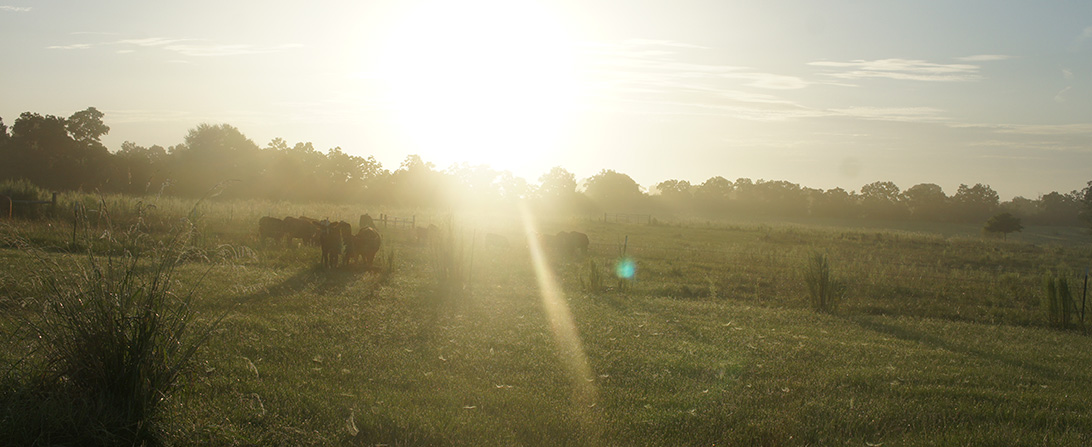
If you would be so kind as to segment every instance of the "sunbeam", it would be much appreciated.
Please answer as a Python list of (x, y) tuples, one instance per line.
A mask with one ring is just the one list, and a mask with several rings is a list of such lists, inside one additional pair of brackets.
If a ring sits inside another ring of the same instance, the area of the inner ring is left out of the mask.
[(589, 365), (569, 308), (549, 266), (539, 238), (533, 217), (526, 203), (520, 202), (520, 211), (529, 249), (542, 299), (542, 304), (550, 323), (554, 338), (561, 352), (562, 359), (568, 370), (573, 387), (573, 403), (578, 406), (578, 410), (582, 412), (596, 403), (597, 397), (593, 374)]

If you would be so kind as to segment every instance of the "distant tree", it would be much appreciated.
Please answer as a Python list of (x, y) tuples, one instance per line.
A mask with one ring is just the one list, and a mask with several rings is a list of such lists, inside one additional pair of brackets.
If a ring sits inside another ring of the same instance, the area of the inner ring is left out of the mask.
[(89, 167), (90, 154), (69, 136), (64, 118), (50, 115), (43, 116), (35, 113), (23, 112), (11, 128), (11, 135), (4, 157), (4, 176), (8, 178), (24, 178), (43, 188), (70, 190), (82, 187), (93, 188), (99, 185), (105, 173), (99, 166)]
[(693, 196), (692, 192), (693, 188), (689, 181), (672, 179), (658, 183), (654, 188), (658, 193), (658, 198), (662, 203), (666, 207), (678, 210), (690, 208)]
[(797, 184), (786, 181), (772, 181), (760, 180), (753, 185), (752, 194), (753, 205), (758, 211), (769, 214), (781, 216), (801, 216), (806, 215), (808, 208), (808, 197), (806, 192)]
[(190, 130), (183, 143), (172, 147), (169, 154), (172, 170), (170, 174), (173, 194), (191, 197), (200, 197), (209, 192), (215, 185), (231, 185), (223, 191), (226, 197), (262, 197), (264, 184), (260, 180), (262, 173), (266, 171), (258, 146), (235, 127), (227, 124), (213, 125), (203, 123)]
[(568, 214), (582, 214), (598, 211), (587, 196), (577, 191), (578, 184), (574, 174), (559, 166), (552, 169), (538, 178), (539, 184), (534, 190), (533, 196), (536, 207), (545, 213)]
[(907, 214), (907, 210), (903, 202), (899, 187), (892, 182), (888, 181), (878, 181), (862, 186), (860, 195), (864, 213), (869, 217), (875, 217), (885, 219), (892, 219), (903, 218)]
[(110, 129), (102, 120), (104, 114), (92, 106), (82, 111), (76, 112), (67, 119), (66, 128), (73, 139), (78, 143), (86, 147), (102, 147), (99, 138), (108, 133)]
[(1041, 196), (1038, 201), (1038, 212), (1036, 216), (1036, 222), (1046, 225), (1074, 225), (1079, 224), (1080, 220), (1079, 216), (1081, 208), (1080, 192), (1074, 191), (1070, 193), (1065, 194), (1054, 192)]
[(953, 214), (960, 220), (967, 222), (981, 221), (996, 212), (999, 207), (999, 196), (990, 186), (978, 183), (972, 187), (965, 184), (961, 184), (956, 193), (952, 196)]
[(4, 123), (2, 117), (0, 117), (0, 148), (3, 148), (7, 143), (9, 139), (8, 128)]
[(642, 206), (644, 195), (639, 185), (628, 175), (605, 169), (585, 181), (585, 193), (602, 208), (606, 209), (631, 211)]
[(551, 170), (539, 178), (540, 185), (538, 189), (538, 193), (541, 198), (548, 200), (565, 200), (572, 196), (576, 191), (577, 183), (574, 174), (558, 166), (551, 168)]
[(694, 199), (694, 203), (698, 212), (709, 213), (720, 213), (726, 210), (733, 191), (733, 183), (725, 178), (720, 176), (716, 176), (708, 179), (704, 182), (692, 188)]
[(903, 192), (903, 197), (911, 217), (915, 219), (935, 221), (940, 220), (944, 220), (944, 215), (948, 208), (948, 198), (939, 185), (929, 183), (915, 185)]
[(111, 180), (112, 190), (132, 194), (144, 194), (158, 190), (163, 184), (166, 168), (166, 150), (159, 146), (154, 145), (148, 148), (139, 146), (132, 142), (125, 141), (118, 152), (113, 155), (113, 176)]
[(1079, 208), (1080, 208), (1079, 217), (1086, 226), (1092, 227), (1092, 181), (1089, 181), (1086, 187), (1075, 194), (1080, 203)]
[(1009, 213), (1005, 212), (996, 215), (990, 218), (983, 227), (983, 231), (987, 233), (1002, 233), (1004, 239), (1007, 239), (1007, 234), (1014, 232), (1022, 231), (1023, 227), (1020, 218), (1016, 217)]
[(834, 188), (832, 189), (812, 194), (812, 201), (810, 207), (812, 214), (821, 217), (844, 218), (858, 218), (860, 205), (858, 195), (854, 192), (848, 192), (842, 188)]

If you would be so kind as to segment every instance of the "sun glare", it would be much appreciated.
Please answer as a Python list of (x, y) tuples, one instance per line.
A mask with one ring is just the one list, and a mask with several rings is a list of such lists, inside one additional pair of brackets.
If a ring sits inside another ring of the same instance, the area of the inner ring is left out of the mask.
[(577, 103), (579, 86), (576, 80), (574, 50), (556, 13), (533, 1), (515, 0), (475, 0), (458, 2), (428, 1), (406, 10), (393, 25), (385, 40), (379, 69), (388, 103), (395, 111), (402, 134), (424, 157), (441, 161), (479, 163), (517, 172), (531, 168), (541, 168), (540, 161), (562, 141)]

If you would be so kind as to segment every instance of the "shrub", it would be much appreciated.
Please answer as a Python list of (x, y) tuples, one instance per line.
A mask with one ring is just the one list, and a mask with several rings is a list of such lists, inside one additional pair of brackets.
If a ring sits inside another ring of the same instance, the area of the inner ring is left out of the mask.
[(1043, 306), (1047, 314), (1049, 325), (1056, 328), (1069, 329), (1074, 327), (1074, 319), (1077, 314), (1076, 305), (1069, 287), (1068, 280), (1064, 275), (1049, 275), (1044, 278), (1044, 284), (1045, 298), (1043, 302)]
[[(138, 251), (126, 251), (101, 257), (90, 248), (75, 268), (61, 265), (32, 248), (23, 248), (34, 253), (42, 266), (37, 279), (41, 312), (27, 319), (33, 353), (9, 371), (0, 394), (0, 437), (16, 444), (60, 443), (78, 445), (128, 445), (161, 443), (159, 425), (163, 416), (164, 401), (171, 395), (181, 374), (218, 321), (204, 324), (196, 322), (193, 292), (175, 294), (175, 272), (186, 257), (190, 231), (186, 230), (151, 250), (146, 261)], [(127, 238), (142, 239), (141, 234), (125, 234)]]
[(829, 262), (826, 255), (817, 252), (809, 258), (804, 276), (808, 291), (811, 306), (814, 310), (822, 312), (832, 312), (845, 295), (845, 284), (833, 278)]
[(603, 279), (599, 268), (594, 260), (589, 259), (587, 265), (587, 273), (586, 277), (582, 276), (580, 278), (581, 285), (585, 292), (590, 293), (598, 293), (604, 289)]

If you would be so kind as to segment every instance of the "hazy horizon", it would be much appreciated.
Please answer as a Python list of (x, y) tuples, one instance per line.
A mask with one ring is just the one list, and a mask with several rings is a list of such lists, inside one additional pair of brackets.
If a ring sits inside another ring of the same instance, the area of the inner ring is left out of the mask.
[(891, 181), (904, 189), (920, 183), (937, 183), (951, 196), (959, 184), (988, 183), (1005, 200), (1084, 188), (1092, 171), (1092, 3), (940, 2), (777, 1), (743, 5), (712, 1), (679, 3), (472, 0), (464, 2), (386, 0), (362, 3), (192, 2), (187, 4), (22, 2), (0, 3), (0, 34), (8, 43), (0, 52), (11, 68), (0, 83), (0, 116), (9, 127), (23, 111), (65, 116), (92, 106), (102, 111), (111, 130), (102, 142), (114, 152), (127, 140), (143, 146), (179, 144), (198, 123), (230, 123), (263, 148), (274, 138), (375, 158), (390, 170), (413, 153), (443, 169), (455, 163), (486, 164), (533, 182), (555, 165), (586, 179), (606, 168), (627, 174), (646, 188), (673, 178), (697, 184), (711, 177), (785, 180), (812, 188), (857, 190), (874, 181)]

